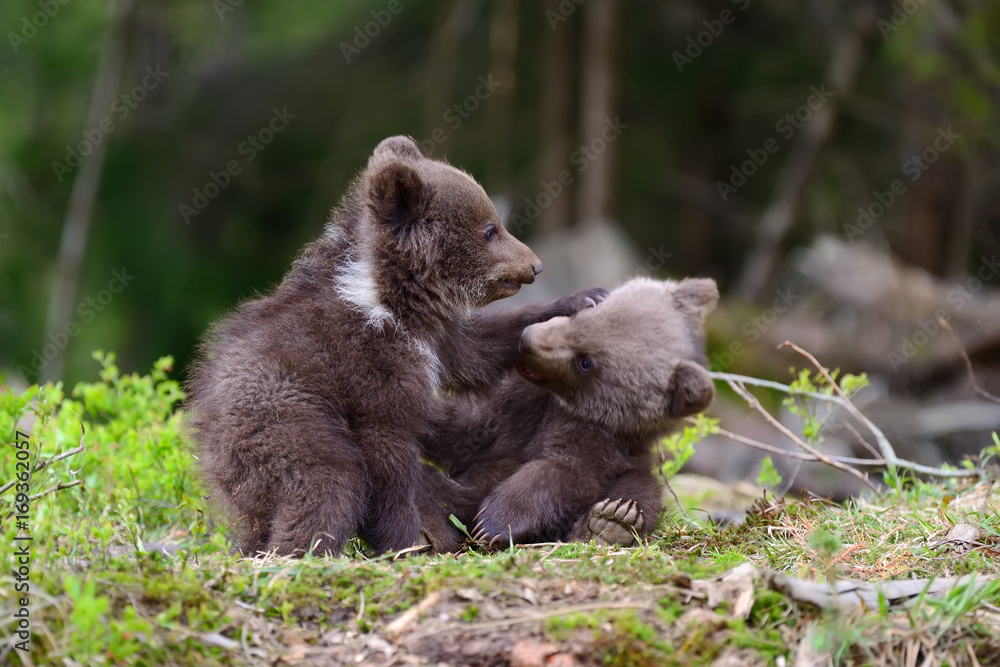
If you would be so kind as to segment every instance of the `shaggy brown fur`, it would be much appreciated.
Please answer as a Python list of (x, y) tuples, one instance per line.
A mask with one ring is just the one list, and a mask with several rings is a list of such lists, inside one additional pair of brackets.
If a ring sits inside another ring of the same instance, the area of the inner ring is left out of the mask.
[(440, 516), (431, 535), (437, 550), (454, 549), (462, 537), (444, 521), (450, 512), (468, 526), (478, 520), (474, 537), (494, 545), (514, 542), (590, 539), (596, 525), (617, 523), (646, 535), (655, 527), (662, 509), (662, 487), (653, 475), (651, 449), (655, 442), (678, 427), (681, 418), (704, 410), (714, 397), (714, 386), (706, 371), (702, 324), (719, 299), (716, 284), (709, 279), (691, 279), (680, 282), (635, 279), (620, 286), (597, 307), (528, 327), (521, 337), (523, 358), (517, 367), (524, 379), (510, 372), (487, 398), (459, 397), (438, 423), (438, 430), (425, 446), (431, 460), (451, 475), (450, 479), (428, 468), (423, 482), (439, 502), (434, 508)]
[(210, 331), (188, 385), (188, 406), (200, 452), (201, 468), (219, 503), (234, 516), (237, 545), (246, 556), (265, 551), (299, 556), (316, 544), (316, 552), (337, 553), (353, 533), (361, 536), (374, 553), (407, 548), (421, 541), (415, 490), (421, 470), (418, 436), (426, 431), (438, 389), (456, 391), (488, 385), (515, 362), (520, 331), (531, 323), (575, 312), (591, 301), (584, 294), (547, 305), (496, 313), (472, 313), (472, 309), (513, 294), (541, 270), (541, 264), (528, 248), (505, 232), (487, 195), (468, 174), (440, 161), (424, 158), (410, 138), (394, 137), (381, 142), (336, 209), (323, 236), (306, 247), (280, 285), (270, 295), (245, 303)]

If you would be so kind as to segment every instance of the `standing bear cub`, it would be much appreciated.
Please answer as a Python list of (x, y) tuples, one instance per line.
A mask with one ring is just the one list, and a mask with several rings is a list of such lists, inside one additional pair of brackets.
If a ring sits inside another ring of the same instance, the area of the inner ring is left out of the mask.
[(429, 459), (451, 476), (424, 469), (424, 485), (440, 502), (432, 541), (440, 551), (457, 548), (461, 536), (447, 526), (448, 513), (473, 528), (473, 540), (493, 546), (536, 541), (596, 539), (625, 546), (653, 531), (663, 507), (662, 488), (652, 472), (654, 443), (678, 427), (682, 418), (706, 410), (714, 396), (714, 385), (705, 368), (703, 322), (719, 300), (717, 287), (711, 279), (689, 279), (678, 282), (638, 278), (621, 285), (595, 307), (527, 327), (521, 338), (522, 357), (516, 367), (523, 379), (512, 372), (486, 397), (457, 397), (425, 446)]
[(557, 316), (571, 315), (601, 293), (564, 298), (549, 305), (493, 313), (473, 312), (474, 308), (514, 294), (543, 268), (534, 253), (504, 230), (494, 206), (475, 179), (446, 163), (425, 158), (410, 138), (392, 137), (380, 143), (335, 210), (323, 236), (306, 247), (273, 294), (245, 303), (210, 331), (189, 382), (189, 406), (203, 473), (217, 500), (234, 518), (237, 545), (245, 556), (267, 551), (283, 555), (338, 553), (352, 534), (360, 535), (374, 553), (406, 548), (422, 542), (416, 491), (421, 472), (419, 439), (442, 394), (489, 385), (516, 361), (518, 341), (525, 326)]

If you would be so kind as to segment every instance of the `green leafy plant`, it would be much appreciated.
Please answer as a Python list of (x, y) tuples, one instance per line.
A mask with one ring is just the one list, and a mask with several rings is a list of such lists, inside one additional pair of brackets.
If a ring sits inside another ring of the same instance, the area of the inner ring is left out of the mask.
[(660, 451), (662, 462), (660, 472), (668, 479), (679, 472), (695, 452), (695, 445), (708, 436), (718, 432), (719, 421), (701, 414), (696, 417), (694, 425), (686, 426), (681, 432), (665, 438), (660, 444)]
[(757, 475), (756, 482), (758, 486), (773, 490), (779, 486), (783, 479), (781, 475), (774, 466), (771, 456), (765, 456), (760, 463), (760, 468)]
[[(830, 417), (830, 413), (822, 415), (816, 410), (821, 404), (808, 396), (809, 392), (833, 396), (837, 389), (819, 372), (811, 373), (807, 368), (796, 371), (793, 367), (790, 372), (796, 377), (790, 384), (791, 394), (785, 397), (782, 402), (789, 411), (803, 419), (802, 432), (805, 441), (812, 445), (816, 445), (822, 442), (822, 430)], [(839, 368), (829, 372), (830, 377), (850, 399), (869, 384), (867, 374), (854, 375), (845, 373), (841, 378)]]
[[(20, 526), (11, 523), (21, 499), (16, 455), (0, 456), (0, 507), (5, 523), (32, 537), (30, 562), (31, 594), (57, 600), (66, 613), (57, 615), (44, 632), (38, 627), (31, 641), (36, 657), (48, 653), (52, 637), (63, 636), (72, 643), (72, 654), (77, 660), (122, 662), (137, 652), (156, 663), (155, 652), (139, 640), (152, 634), (150, 622), (132, 612), (123, 616), (110, 606), (107, 588), (91, 577), (60, 573), (68, 563), (106, 560), (109, 546), (133, 546), (140, 549), (145, 541), (196, 543), (203, 552), (225, 553), (229, 546), (223, 534), (209, 531), (205, 518), (204, 494), (196, 478), (192, 448), (185, 434), (178, 405), (183, 396), (179, 383), (168, 376), (174, 361), (169, 357), (160, 358), (148, 375), (121, 374), (113, 353), (95, 352), (94, 358), (100, 366), (100, 380), (78, 383), (68, 395), (61, 384), (34, 385), (19, 393), (0, 386), (0, 430), (28, 446), (28, 513)], [(0, 555), (9, 573), (17, 558), (15, 540), (0, 540)], [(9, 453), (16, 450), (8, 440)]]

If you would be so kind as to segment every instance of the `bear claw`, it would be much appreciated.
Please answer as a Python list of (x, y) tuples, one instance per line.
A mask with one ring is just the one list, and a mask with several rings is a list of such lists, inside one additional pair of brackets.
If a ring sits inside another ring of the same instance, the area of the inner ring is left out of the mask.
[(499, 545), (500, 541), (506, 539), (506, 536), (500, 535), (492, 535), (479, 523), (473, 528), (470, 540), (472, 543), (488, 550), (492, 550)]
[(594, 541), (598, 544), (612, 546), (632, 546), (636, 541), (636, 535), (642, 532), (645, 522), (643, 514), (634, 501), (613, 500), (607, 499), (594, 505), (591, 512), (587, 527)]

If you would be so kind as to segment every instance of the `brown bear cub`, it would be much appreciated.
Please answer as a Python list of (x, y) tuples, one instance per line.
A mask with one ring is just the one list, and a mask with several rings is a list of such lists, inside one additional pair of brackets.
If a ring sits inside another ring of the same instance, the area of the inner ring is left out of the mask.
[(493, 546), (538, 541), (597, 539), (602, 542), (630, 545), (636, 533), (642, 538), (654, 529), (662, 509), (662, 487), (653, 474), (652, 448), (659, 439), (677, 429), (682, 418), (706, 410), (714, 396), (714, 386), (705, 369), (703, 322), (718, 300), (717, 286), (710, 279), (689, 279), (678, 282), (638, 278), (625, 283), (595, 307), (527, 327), (521, 338), (522, 357), (516, 366), (522, 378), (511, 372), (487, 397), (458, 397), (425, 446), (429, 459), (452, 477), (425, 469), (425, 487), (442, 502), (432, 540), (438, 550), (455, 549), (462, 538), (443, 521), (449, 513), (473, 528), (473, 540)]
[(272, 294), (245, 303), (210, 331), (188, 385), (188, 403), (204, 475), (218, 501), (235, 519), (236, 543), (245, 556), (264, 551), (300, 556), (315, 546), (316, 553), (336, 554), (353, 534), (360, 535), (374, 553), (403, 549), (422, 542), (416, 492), (421, 473), (419, 436), (426, 432), (440, 392), (487, 386), (515, 363), (520, 332), (532, 323), (573, 313), (594, 301), (585, 293), (546, 305), (492, 313), (472, 312), (478, 307), (513, 294), (542, 270), (536, 255), (505, 231), (489, 198), (474, 178), (442, 161), (425, 158), (410, 138), (394, 137), (381, 141), (333, 214), (323, 236), (306, 247)]

